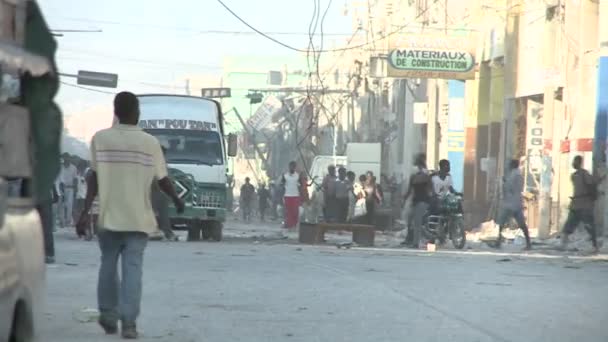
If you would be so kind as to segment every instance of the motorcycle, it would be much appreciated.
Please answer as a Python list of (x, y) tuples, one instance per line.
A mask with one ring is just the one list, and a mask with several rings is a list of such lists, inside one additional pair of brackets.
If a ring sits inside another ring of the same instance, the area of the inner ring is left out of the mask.
[(462, 198), (458, 195), (449, 193), (436, 200), (438, 201), (436, 210), (428, 215), (422, 228), (423, 236), (429, 240), (444, 246), (447, 237), (451, 240), (453, 245), (456, 249), (463, 249), (466, 244), (466, 233), (464, 227), (464, 220), (462, 208)]

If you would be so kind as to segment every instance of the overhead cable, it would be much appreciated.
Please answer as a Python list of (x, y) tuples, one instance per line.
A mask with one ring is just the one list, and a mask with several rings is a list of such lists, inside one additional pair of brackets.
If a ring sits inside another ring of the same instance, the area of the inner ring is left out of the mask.
[[(382, 34), (377, 38), (365, 43), (350, 47), (323, 50), (318, 50), (317, 53), (334, 52), (357, 49), (368, 46), (400, 32), (428, 12), (432, 6), (427, 6), (424, 10), (417, 14), (415, 18), (411, 21), (386, 34)], [(286, 48), (294, 51), (306, 53), (307, 49), (301, 49), (291, 46), (272, 37), (256, 28), (239, 16), (221, 0), (217, 0), (226, 10), (245, 25), (257, 33), (266, 38)], [(434, 0), (433, 4), (435, 4), (440, 0)]]

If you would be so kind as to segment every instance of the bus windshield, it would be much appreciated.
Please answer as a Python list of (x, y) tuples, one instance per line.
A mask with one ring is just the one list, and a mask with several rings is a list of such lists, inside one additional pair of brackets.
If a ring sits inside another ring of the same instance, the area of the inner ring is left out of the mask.
[(223, 157), (220, 136), (216, 131), (192, 130), (166, 129), (146, 129), (145, 131), (155, 136), (159, 141), (162, 146), (166, 148), (166, 154), (165, 156), (167, 163), (181, 164), (223, 165)]

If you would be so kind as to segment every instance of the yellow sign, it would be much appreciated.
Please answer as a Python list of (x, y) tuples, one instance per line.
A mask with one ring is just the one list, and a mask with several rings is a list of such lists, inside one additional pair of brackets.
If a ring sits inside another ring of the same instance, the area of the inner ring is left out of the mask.
[(476, 62), (475, 55), (476, 47), (474, 41), (470, 36), (461, 37), (412, 35), (399, 36), (391, 39), (388, 57), (388, 77), (413, 78), (449, 79), (465, 80), (475, 78), (475, 70)]

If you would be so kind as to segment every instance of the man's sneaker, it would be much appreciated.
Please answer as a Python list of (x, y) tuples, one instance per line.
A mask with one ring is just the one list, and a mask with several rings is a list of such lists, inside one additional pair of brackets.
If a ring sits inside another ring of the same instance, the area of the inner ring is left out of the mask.
[(122, 338), (125, 339), (137, 339), (138, 337), (138, 333), (135, 324), (131, 324), (127, 325), (123, 324), (122, 329)]
[(45, 259), (45, 263), (48, 264), (54, 264), (55, 262), (55, 257), (53, 256), (46, 256)]
[(98, 323), (102, 328), (106, 334), (111, 335), (116, 334), (118, 331), (117, 323), (115, 322), (111, 322), (108, 320), (100, 317), (98, 320)]

